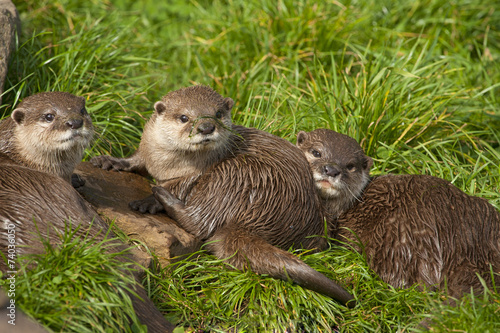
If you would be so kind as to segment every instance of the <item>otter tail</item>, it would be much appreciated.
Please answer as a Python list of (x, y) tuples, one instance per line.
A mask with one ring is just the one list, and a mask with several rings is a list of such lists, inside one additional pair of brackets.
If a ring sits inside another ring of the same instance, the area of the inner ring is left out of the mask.
[(297, 284), (303, 287), (328, 296), (349, 307), (355, 307), (354, 297), (335, 282), (312, 268), (292, 254), (271, 245), (261, 238), (252, 234), (242, 226), (233, 224), (234, 225), (227, 225), (216, 232), (208, 241), (207, 248), (216, 256), (220, 258), (227, 258), (228, 262), (239, 270), (249, 266), (255, 273), (262, 274), (267, 274), (273, 277), (287, 281), (291, 280)]

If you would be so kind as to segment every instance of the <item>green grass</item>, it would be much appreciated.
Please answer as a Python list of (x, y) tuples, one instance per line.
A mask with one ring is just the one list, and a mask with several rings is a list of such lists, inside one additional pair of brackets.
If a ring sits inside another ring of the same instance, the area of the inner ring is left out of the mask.
[(244, 328), (249, 331), (261, 330), (265, 332), (276, 330), (282, 332), (286, 330), (312, 332), (319, 331), (330, 331), (334, 328), (349, 332), (366, 331), (391, 331), (394, 327), (405, 328), (417, 325), (425, 317), (419, 312), (429, 308), (428, 296), (413, 289), (405, 290), (394, 290), (376, 278), (373, 272), (369, 270), (359, 254), (339, 247), (333, 247), (329, 250), (315, 254), (297, 254), (312, 267), (330, 277), (340, 279), (364, 305), (348, 311), (329, 298), (283, 281), (257, 275), (250, 271), (240, 272), (228, 269), (224, 262), (202, 252), (162, 270), (152, 273), (145, 282), (158, 288), (155, 293), (160, 309), (169, 310), (173, 319), (197, 328), (213, 331), (227, 331), (234, 328)]
[[(143, 125), (152, 111), (152, 105), (169, 91), (196, 83), (210, 85), (222, 94), (236, 100), (232, 118), (235, 123), (259, 128), (294, 142), (297, 131), (325, 127), (353, 136), (375, 160), (373, 173), (417, 173), (435, 175), (449, 180), (467, 193), (484, 197), (500, 209), (500, 5), (494, 2), (466, 0), (381, 1), (243, 0), (211, 1), (94, 0), (83, 2), (74, 0), (42, 1), (28, 0), (17, 6), (23, 20), (23, 34), (11, 63), (0, 115), (8, 115), (21, 98), (40, 91), (61, 90), (85, 96), (98, 134), (85, 158), (100, 154), (126, 156), (138, 147)], [(342, 282), (362, 301), (361, 306), (348, 310), (302, 288), (251, 273), (224, 269), (224, 264), (205, 253), (165, 270), (152, 270), (145, 282), (159, 306), (171, 320), (187, 328), (223, 330), (233, 327), (248, 331), (293, 328), (311, 331), (331, 331), (333, 327), (350, 332), (387, 332), (419, 330), (418, 323), (429, 317), (434, 318), (432, 330), (438, 332), (454, 330), (485, 332), (498, 330), (500, 323), (498, 313), (499, 293), (491, 292), (464, 299), (458, 307), (442, 305), (443, 295), (410, 290), (395, 290), (382, 283), (368, 268), (361, 256), (348, 250), (335, 247), (319, 254), (302, 254), (301, 258), (317, 269)]]
[[(88, 235), (77, 236), (78, 228), (73, 229), (68, 225), (59, 236), (61, 245), (53, 245), (43, 236), (37, 235), (43, 243), (44, 253), (21, 256), (15, 260), (18, 266), (15, 283), (15, 304), (31, 317), (40, 322), (52, 332), (142, 332), (146, 331), (136, 316), (128, 292), (134, 292), (129, 288), (136, 283), (131, 270), (131, 263), (125, 263), (117, 258), (122, 252), (106, 252), (113, 247), (112, 239), (99, 240)], [(0, 280), (0, 285), (3, 286), (7, 280)]]

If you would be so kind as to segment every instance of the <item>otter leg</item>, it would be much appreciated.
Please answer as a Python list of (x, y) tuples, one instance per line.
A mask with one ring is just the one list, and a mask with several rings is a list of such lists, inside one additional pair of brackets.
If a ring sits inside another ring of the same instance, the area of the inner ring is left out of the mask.
[(164, 209), (169, 216), (173, 219), (184, 229), (188, 232), (194, 235), (195, 237), (204, 238), (200, 231), (200, 226), (197, 220), (193, 218), (187, 213), (185, 204), (174, 195), (167, 189), (161, 186), (157, 186), (152, 189), (153, 193), (156, 198), (161, 204)]
[(121, 171), (132, 172), (136, 172), (142, 174), (147, 174), (145, 167), (140, 158), (138, 154), (134, 154), (127, 158), (120, 158), (104, 155), (93, 157), (90, 161), (95, 167), (99, 167), (105, 170)]
[(237, 269), (251, 268), (255, 273), (262, 274), (267, 274), (273, 277), (287, 281), (291, 280), (301, 286), (328, 296), (349, 307), (354, 307), (356, 303), (353, 296), (342, 288), (335, 282), (310, 267), (295, 256), (288, 252), (275, 247), (268, 243), (263, 239), (251, 233), (243, 226), (232, 224), (228, 224), (214, 233), (214, 235), (207, 240), (207, 248), (217, 257), (225, 259)]
[(175, 220), (184, 228), (189, 232), (195, 231), (197, 229), (192, 220), (186, 212), (185, 208), (185, 204), (174, 195), (168, 190), (161, 186), (157, 186), (152, 188), (153, 193), (157, 200), (162, 206), (162, 207), (171, 218)]

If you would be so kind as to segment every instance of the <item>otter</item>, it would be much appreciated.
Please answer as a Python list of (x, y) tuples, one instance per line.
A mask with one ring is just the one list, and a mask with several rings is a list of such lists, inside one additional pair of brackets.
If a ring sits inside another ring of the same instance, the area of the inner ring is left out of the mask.
[[(67, 93), (52, 92), (36, 95), (26, 98), (7, 121), (7, 126), (2, 122), (0, 129), (8, 133), (0, 132), (0, 233), (0, 248), (4, 257), (9, 251), (10, 246), (9, 230), (15, 230), (16, 255), (38, 254), (43, 253), (44, 248), (41, 237), (49, 240), (51, 244), (58, 245), (61, 241), (60, 236), (68, 226), (77, 230), (76, 235), (91, 238), (98, 242), (102, 241), (107, 234), (109, 238), (114, 238), (113, 233), (108, 231), (109, 227), (98, 215), (96, 211), (82, 198), (68, 181), (74, 166), (77, 153), (81, 155), (92, 137), (93, 129), (90, 118), (84, 109), (84, 99)], [(140, 285), (140, 277), (137, 272), (135, 276), (138, 283), (128, 287), (136, 293), (130, 295), (134, 308), (141, 322), (151, 330), (172, 331), (174, 326), (166, 321), (163, 316), (148, 297), (146, 291)], [(29, 129), (34, 132), (33, 136), (42, 141), (35, 146), (36, 151), (29, 151), (27, 143), (18, 141), (22, 138), (35, 142), (34, 138), (30, 138)], [(113, 239), (113, 251), (126, 253), (129, 246)], [(138, 254), (129, 251), (127, 255), (121, 256), (122, 262), (133, 262)], [(0, 270), (5, 271), (13, 269), (0, 257)], [(48, 160), (62, 165), (48, 166)], [(47, 121), (47, 114), (53, 114), (53, 118), (49, 116)]]
[(158, 212), (162, 208), (186, 230), (205, 242), (208, 250), (218, 257), (227, 259), (229, 263), (238, 269), (251, 268), (254, 272), (285, 280), (290, 279), (303, 287), (322, 293), (350, 306), (354, 305), (353, 296), (322, 274), (316, 271), (285, 250), (293, 246), (312, 249), (322, 249), (328, 244), (325, 238), (315, 236), (324, 234), (323, 216), (319, 200), (307, 161), (299, 150), (288, 141), (256, 129), (233, 125), (231, 119), (232, 99), (223, 97), (208, 86), (191, 86), (169, 93), (154, 105), (155, 112), (145, 127), (139, 148), (131, 157), (122, 159), (106, 156), (95, 157), (90, 161), (98, 167), (115, 170), (146, 171), (158, 181), (160, 186), (153, 188), (156, 202), (149, 198), (130, 203), (132, 208), (141, 211)]
[(18, 164), (59, 176), (77, 187), (82, 185), (82, 180), (73, 173), (74, 168), (82, 159), (85, 148), (90, 142), (94, 133), (90, 116), (86, 111), (84, 98), (65, 92), (43, 92), (25, 98), (16, 109), (12, 111), (11, 117), (5, 119), (0, 122), (0, 152), (7, 155)]
[(303, 152), (310, 164), (322, 202), (328, 213), (329, 227), (338, 232), (332, 232), (339, 241), (353, 244), (365, 253), (370, 267), (387, 283), (398, 288), (407, 288), (417, 283), (431, 290), (447, 289), (449, 295), (456, 298), (472, 290), (480, 292), (483, 288), (479, 275), (490, 288), (493, 282), (490, 266), (495, 275), (500, 273), (500, 214), (487, 200), (466, 194), (446, 180), (428, 175), (387, 175), (370, 177), (369, 172), (374, 160), (365, 155), (359, 144), (351, 137), (326, 129), (317, 129), (309, 133), (299, 132), (297, 136), (297, 145)]
[[(7, 256), (10, 242), (8, 231), (15, 230), (16, 250), (16, 256), (31, 254), (41, 254), (44, 250), (41, 238), (48, 239), (52, 245), (58, 245), (61, 241), (60, 235), (64, 233), (68, 226), (74, 230), (78, 227), (75, 236), (94, 240), (97, 243), (103, 241), (106, 235), (110, 238), (115, 238), (114, 234), (108, 230), (108, 226), (90, 206), (67, 181), (57, 176), (22, 166), (10, 159), (7, 155), (0, 153), (0, 222), (0, 252)], [(134, 275), (137, 283), (129, 287), (135, 294), (129, 293), (134, 309), (141, 323), (147, 326), (149, 331), (158, 332), (172, 332), (175, 327), (167, 321), (153, 303), (140, 283), (139, 269)], [(137, 254), (129, 251), (129, 246), (113, 239), (113, 246), (109, 249), (116, 252), (130, 253), (119, 257), (122, 262), (134, 262)], [(1, 257), (0, 260), (0, 270), (4, 272), (12, 270)]]

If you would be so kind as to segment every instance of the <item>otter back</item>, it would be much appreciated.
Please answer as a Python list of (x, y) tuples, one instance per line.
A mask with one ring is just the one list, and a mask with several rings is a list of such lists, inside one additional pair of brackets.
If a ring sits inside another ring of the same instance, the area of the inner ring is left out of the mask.
[(186, 213), (195, 221), (193, 226), (185, 226), (188, 231), (205, 240), (211, 236), (215, 230), (230, 222), (241, 223), (271, 244), (283, 248), (293, 246), (305, 248), (323, 247), (327, 244), (322, 237), (311, 237), (325, 234), (322, 211), (306, 161), (299, 150), (287, 141), (259, 130), (233, 125), (233, 130), (237, 133), (232, 140), (234, 145), (231, 155), (214, 165), (201, 175), (193, 178), (173, 180), (165, 187), (186, 204)]
[[(500, 216), (497, 210), (484, 199), (467, 195), (447, 181), (436, 177), (421, 175), (387, 175), (374, 178), (366, 188), (360, 201), (338, 218), (339, 226), (351, 229), (359, 236), (371, 266), (384, 281), (396, 287), (406, 288), (418, 283), (433, 288), (447, 288), (451, 296), (458, 297), (474, 288), (476, 292), (483, 290), (483, 286), (476, 273), (491, 287), (492, 281), (490, 270), (490, 264), (495, 274), (500, 274)], [(355, 240), (352, 234), (346, 229), (339, 229), (339, 237)]]

